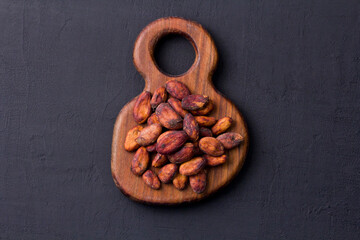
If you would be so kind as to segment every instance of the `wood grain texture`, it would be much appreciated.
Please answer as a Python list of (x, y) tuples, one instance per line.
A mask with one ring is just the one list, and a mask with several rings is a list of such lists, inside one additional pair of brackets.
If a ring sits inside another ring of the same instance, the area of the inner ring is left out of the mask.
[[(211, 115), (217, 118), (228, 116), (234, 119), (234, 123), (230, 131), (234, 131), (240, 133), (244, 138), (243, 143), (238, 147), (228, 152), (229, 157), (229, 161), (224, 165), (209, 169), (208, 174), (208, 184), (206, 190), (201, 194), (196, 194), (188, 186), (183, 192), (176, 189), (170, 184), (162, 184), (161, 190), (154, 190), (145, 185), (142, 179), (132, 174), (130, 170), (131, 161), (134, 154), (124, 150), (124, 142), (127, 131), (136, 125), (132, 115), (135, 98), (123, 107), (117, 118), (114, 129), (112, 148), (111, 167), (113, 178), (117, 187), (125, 194), (137, 201), (155, 204), (177, 204), (185, 202), (196, 201), (204, 198), (212, 194), (231, 181), (240, 170), (244, 163), (249, 143), (247, 128), (243, 118), (235, 105), (223, 96), (214, 88), (211, 78), (217, 63), (217, 51), (214, 42), (206, 30), (200, 25), (194, 22), (180, 18), (170, 17), (156, 20), (147, 26), (139, 35), (136, 41), (134, 49), (134, 63), (137, 69), (145, 80), (145, 86), (144, 90), (152, 92), (159, 87), (164, 85), (167, 80), (175, 79), (186, 84), (192, 93), (207, 95), (212, 99), (215, 104), (215, 108)], [(162, 72), (157, 66), (153, 57), (153, 51), (158, 40), (165, 35), (171, 33), (177, 33), (185, 36), (192, 44), (196, 53), (195, 61), (187, 72), (178, 76), (170, 76)], [(156, 173), (159, 169), (153, 169)]]

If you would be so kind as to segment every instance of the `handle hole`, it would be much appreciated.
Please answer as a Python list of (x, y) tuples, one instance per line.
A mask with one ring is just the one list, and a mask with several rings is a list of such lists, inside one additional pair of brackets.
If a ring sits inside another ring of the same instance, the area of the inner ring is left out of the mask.
[(153, 56), (156, 63), (160, 71), (167, 75), (176, 76), (184, 74), (193, 64), (195, 60), (195, 50), (190, 41), (183, 36), (175, 33), (171, 33), (164, 36), (159, 39), (155, 46)]

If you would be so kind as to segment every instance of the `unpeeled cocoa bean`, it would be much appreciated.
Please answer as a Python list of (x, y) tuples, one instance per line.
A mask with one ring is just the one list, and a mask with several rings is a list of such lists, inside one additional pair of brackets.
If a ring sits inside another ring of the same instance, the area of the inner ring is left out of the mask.
[(165, 87), (167, 91), (171, 96), (180, 100), (189, 95), (190, 95), (190, 91), (185, 84), (179, 81), (175, 80), (168, 80), (165, 85)]
[(157, 153), (152, 161), (152, 166), (155, 167), (161, 167), (167, 162), (167, 158), (166, 156), (159, 153)]
[(224, 133), (218, 136), (216, 139), (220, 141), (224, 147), (225, 149), (229, 149), (233, 148), (237, 146), (243, 141), (243, 137), (238, 133), (232, 132), (227, 132), (229, 133)]
[(151, 107), (150, 103), (151, 93), (147, 91), (145, 91), (140, 94), (135, 102), (135, 104), (133, 110), (133, 116), (136, 122), (140, 124), (145, 122), (150, 115), (151, 113)]
[(185, 117), (185, 115), (189, 112), (185, 110), (184, 110), (181, 105), (181, 102), (177, 99), (172, 97), (168, 99), (168, 102), (173, 109), (183, 118)]
[(183, 98), (182, 101), (182, 108), (186, 110), (192, 111), (201, 109), (202, 108), (208, 103), (210, 97), (198, 94), (192, 94), (194, 95), (189, 95)]
[(162, 132), (162, 128), (161, 124), (155, 123), (157, 124), (154, 124), (147, 126), (141, 130), (139, 137), (136, 140), (137, 143), (142, 146), (147, 146), (154, 143), (160, 135)]
[(180, 129), (183, 127), (182, 119), (171, 107), (168, 103), (162, 103), (157, 107), (155, 112), (160, 122), (165, 128), (173, 130)]
[(217, 166), (223, 164), (227, 161), (227, 155), (223, 154), (223, 155), (217, 157), (204, 154), (206, 155), (202, 156), (206, 159), (208, 167), (209, 166)]
[(148, 166), (149, 160), (149, 155), (145, 147), (140, 147), (136, 152), (132, 161), (131, 166), (131, 170), (134, 174), (139, 176), (143, 173), (144, 173)]
[(152, 109), (156, 109), (156, 108), (160, 103), (165, 102), (166, 102), (167, 97), (167, 93), (165, 87), (159, 87), (159, 88), (155, 90), (150, 102)]
[(186, 176), (181, 174), (177, 174), (175, 178), (173, 179), (173, 183), (174, 187), (178, 189), (178, 190), (182, 190), (185, 189), (188, 179), (188, 176)]
[(158, 138), (156, 148), (157, 152), (166, 155), (170, 154), (175, 152), (183, 146), (188, 138), (187, 134), (183, 131), (169, 131), (162, 133)]
[(170, 163), (161, 168), (159, 172), (158, 176), (161, 182), (165, 183), (169, 183), (174, 177), (178, 170), (178, 166), (176, 164)]
[(196, 116), (194, 117), (195, 119), (198, 123), (200, 127), (209, 127), (215, 124), (217, 120), (215, 119), (217, 118), (205, 116)]
[(187, 175), (187, 176), (194, 175), (201, 171), (205, 166), (206, 164), (206, 160), (202, 157), (196, 157), (191, 160), (180, 165), (180, 166), (179, 170), (180, 174)]
[(214, 135), (218, 135), (224, 132), (229, 129), (233, 121), (232, 118), (228, 117), (224, 117), (224, 118), (219, 119), (216, 123), (212, 128), (212, 131)]
[(187, 134), (192, 141), (197, 141), (199, 138), (199, 126), (194, 117), (191, 113), (189, 113), (185, 115), (183, 122), (183, 129)]
[(207, 182), (206, 181), (207, 175), (205, 170), (202, 170), (197, 174), (189, 177), (189, 179), (190, 185), (192, 189), (195, 193), (199, 194), (205, 191)]
[(211, 137), (205, 137), (201, 139), (200, 138), (199, 145), (200, 149), (205, 153), (212, 156), (219, 156), (223, 154), (224, 154), (224, 148), (220, 141), (215, 138)]
[(170, 162), (177, 164), (181, 164), (182, 163), (191, 160), (194, 155), (194, 149), (195, 151), (194, 144), (192, 143), (186, 143), (180, 150), (172, 154), (168, 155), (167, 156)]
[(144, 128), (140, 125), (138, 125), (129, 130), (126, 136), (124, 144), (124, 147), (126, 151), (133, 151), (139, 148), (140, 146), (136, 141), (137, 137), (139, 136), (141, 131)]
[(213, 102), (210, 99), (209, 102), (201, 109), (191, 111), (192, 114), (195, 115), (199, 116), (203, 115), (207, 115), (213, 110), (214, 106)]
[(145, 184), (151, 188), (156, 190), (159, 189), (161, 184), (158, 178), (155, 173), (150, 170), (147, 170), (142, 176), (143, 181), (144, 179)]

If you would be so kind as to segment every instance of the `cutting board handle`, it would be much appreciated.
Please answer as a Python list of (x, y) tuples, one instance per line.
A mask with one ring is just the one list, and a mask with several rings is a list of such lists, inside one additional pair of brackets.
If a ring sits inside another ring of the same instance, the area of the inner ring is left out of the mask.
[[(170, 79), (174, 79), (185, 82), (198, 80), (199, 82), (210, 81), (213, 72), (216, 66), (217, 60), (217, 51), (214, 43), (208, 32), (199, 24), (192, 21), (176, 17), (168, 17), (159, 19), (149, 24), (139, 35), (135, 43), (133, 55), (133, 60), (136, 67), (145, 80), (147, 86), (150, 79), (158, 79), (162, 81), (166, 81)], [(175, 34), (173, 33), (182, 35), (190, 41), (194, 48), (196, 56), (193, 65), (183, 74), (175, 76), (171, 76), (161, 71), (154, 60), (154, 48), (159, 39), (168, 34)]]

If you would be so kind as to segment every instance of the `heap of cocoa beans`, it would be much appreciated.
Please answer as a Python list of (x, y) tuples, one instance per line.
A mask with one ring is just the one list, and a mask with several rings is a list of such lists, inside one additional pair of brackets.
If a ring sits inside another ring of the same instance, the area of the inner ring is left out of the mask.
[[(146, 91), (140, 94), (135, 103), (133, 111), (133, 117), (138, 124), (148, 123), (144, 126), (138, 125), (128, 131), (124, 145), (126, 151), (136, 151), (131, 166), (132, 173), (143, 178), (145, 184), (154, 189), (160, 189), (161, 183), (171, 183), (179, 190), (186, 188), (189, 177), (190, 185), (194, 192), (200, 194), (206, 189), (206, 166), (211, 167), (223, 164), (227, 161), (226, 149), (234, 148), (242, 142), (243, 138), (239, 133), (231, 132), (225, 133), (230, 127), (233, 121), (231, 117), (224, 117), (218, 120), (208, 115), (214, 109), (214, 103), (206, 96), (191, 93), (186, 85), (176, 80), (168, 80), (164, 87), (157, 88), (151, 97), (151, 92)], [(149, 168), (150, 154), (154, 155), (151, 162), (152, 168), (160, 168), (157, 174)]]

